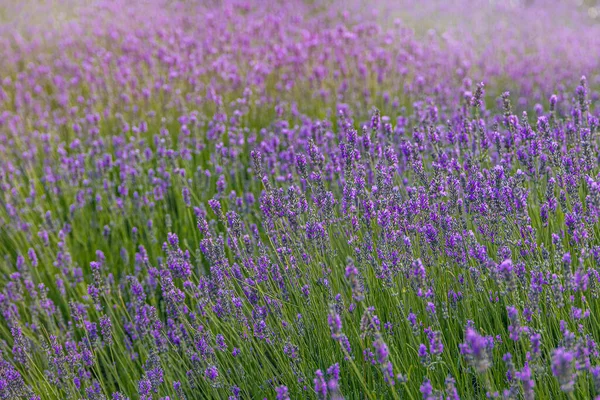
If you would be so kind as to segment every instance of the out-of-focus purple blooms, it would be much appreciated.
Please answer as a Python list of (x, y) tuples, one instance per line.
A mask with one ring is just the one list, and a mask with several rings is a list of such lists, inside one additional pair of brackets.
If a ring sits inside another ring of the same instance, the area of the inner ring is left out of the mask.
[(530, 336), (531, 350), (531, 354), (535, 356), (539, 356), (541, 353), (541, 336), (539, 333), (535, 333)]
[(327, 398), (327, 384), (326, 384), (323, 372), (321, 370), (317, 370), (315, 373), (316, 377), (314, 379), (314, 389), (319, 399), (323, 400)]
[(430, 362), (430, 356), (428, 352), (427, 346), (425, 344), (421, 343), (419, 346), (418, 350), (418, 354), (422, 364), (425, 366), (428, 366)]
[(519, 321), (519, 313), (516, 308), (512, 306), (507, 306), (508, 319), (510, 323), (508, 328), (509, 332), (509, 337), (515, 341), (519, 340), (519, 336), (522, 328)]
[(533, 400), (535, 397), (534, 389), (535, 383), (533, 379), (532, 372), (528, 364), (527, 361), (521, 371), (516, 372), (516, 378), (522, 383), (523, 387), (523, 395), (526, 400)]
[(219, 373), (217, 367), (215, 366), (208, 366), (204, 372), (204, 375), (208, 380), (213, 381), (217, 380), (218, 376), (219, 378)]
[(327, 389), (331, 399), (334, 400), (342, 400), (343, 397), (340, 391), (339, 385), (340, 375), (340, 369), (339, 364), (336, 363), (329, 367), (327, 371), (328, 378), (327, 385)]
[(491, 365), (492, 361), (491, 355), (491, 351), (493, 348), (493, 341), (488, 338), (479, 335), (475, 329), (469, 327), (466, 329), (464, 343), (459, 345), (460, 351), (470, 365), (480, 373), (484, 373)]
[(331, 337), (335, 339), (339, 339), (342, 333), (342, 323), (341, 318), (334, 308), (330, 308), (330, 310), (327, 321), (330, 328), (331, 333)]
[(150, 380), (146, 379), (143, 379), (139, 381), (138, 386), (138, 392), (141, 398), (147, 399), (151, 399), (152, 397), (152, 386)]
[(35, 252), (31, 247), (28, 251), (28, 256), (33, 267), (37, 267), (38, 263), (38, 261), (37, 256)]
[(276, 399), (279, 400), (289, 400), (290, 398), (288, 392), (288, 388), (285, 386), (280, 386), (276, 388)]
[(189, 189), (186, 185), (184, 188), (183, 186), (182, 193), (183, 199), (186, 206), (189, 207), (191, 206), (191, 194)]
[(446, 400), (460, 400), (456, 386), (456, 380), (450, 376), (449, 376), (445, 379), (446, 391)]
[(420, 387), (420, 391), (422, 395), (423, 400), (443, 400), (444, 398), (443, 394), (436, 390), (434, 388), (430, 380), (426, 377), (425, 377), (423, 382)]
[(572, 352), (560, 346), (559, 348), (555, 349), (552, 355), (552, 360), (551, 367), (553, 375), (556, 377), (560, 385), (561, 391), (568, 393), (573, 391), (575, 383), (574, 366), (575, 357)]
[(345, 275), (350, 283), (352, 290), (352, 296), (355, 301), (360, 302), (364, 300), (364, 289), (363, 289), (358, 270), (351, 262), (346, 268)]

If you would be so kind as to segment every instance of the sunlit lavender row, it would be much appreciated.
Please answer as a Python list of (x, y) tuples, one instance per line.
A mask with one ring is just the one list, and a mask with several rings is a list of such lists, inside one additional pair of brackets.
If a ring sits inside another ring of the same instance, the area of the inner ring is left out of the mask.
[(0, 19), (0, 399), (14, 400), (373, 399), (600, 399), (600, 113), (600, 7), (586, 1), (390, 1), (371, 4), (357, 0), (258, 2), (230, 0), (198, 2), (102, 0), (29, 0), (1, 5)]

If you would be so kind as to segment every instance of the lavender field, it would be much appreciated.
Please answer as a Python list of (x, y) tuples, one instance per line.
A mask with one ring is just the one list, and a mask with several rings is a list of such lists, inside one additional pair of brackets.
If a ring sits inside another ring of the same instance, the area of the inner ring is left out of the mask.
[(369, 399), (449, 400), (464, 399), (600, 399), (600, 77), (600, 4), (582, 0), (387, 0), (191, 1), (159, 0), (26, 0), (0, 3), (0, 399), (17, 400)]

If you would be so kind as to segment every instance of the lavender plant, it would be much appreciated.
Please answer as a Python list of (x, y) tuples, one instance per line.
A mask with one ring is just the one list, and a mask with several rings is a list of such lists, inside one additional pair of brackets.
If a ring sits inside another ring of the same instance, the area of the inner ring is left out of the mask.
[(52, 4), (33, 1), (5, 5), (0, 26), (0, 163), (0, 399), (355, 399), (594, 398), (600, 396), (599, 312), (600, 276), (600, 164), (598, 100), (600, 29), (585, 7), (542, 1), (511, 6), (480, 1), (449, 5), (433, 0), (416, 9), (406, 2), (367, 6), (360, 2), (248, 2), (229, 0), (201, 4), (155, 0), (138, 4), (116, 0)]

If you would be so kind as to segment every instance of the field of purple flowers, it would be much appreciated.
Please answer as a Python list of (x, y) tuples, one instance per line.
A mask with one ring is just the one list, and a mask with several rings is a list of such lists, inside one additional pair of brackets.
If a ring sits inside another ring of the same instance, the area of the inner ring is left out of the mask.
[(600, 7), (585, 1), (531, 0), (384, 1), (371, 4), (358, 0), (267, 1), (211, 0), (203, 2), (164, 0), (26, 0), (0, 4), (0, 399), (14, 400), (371, 399), (600, 399), (600, 113)]

